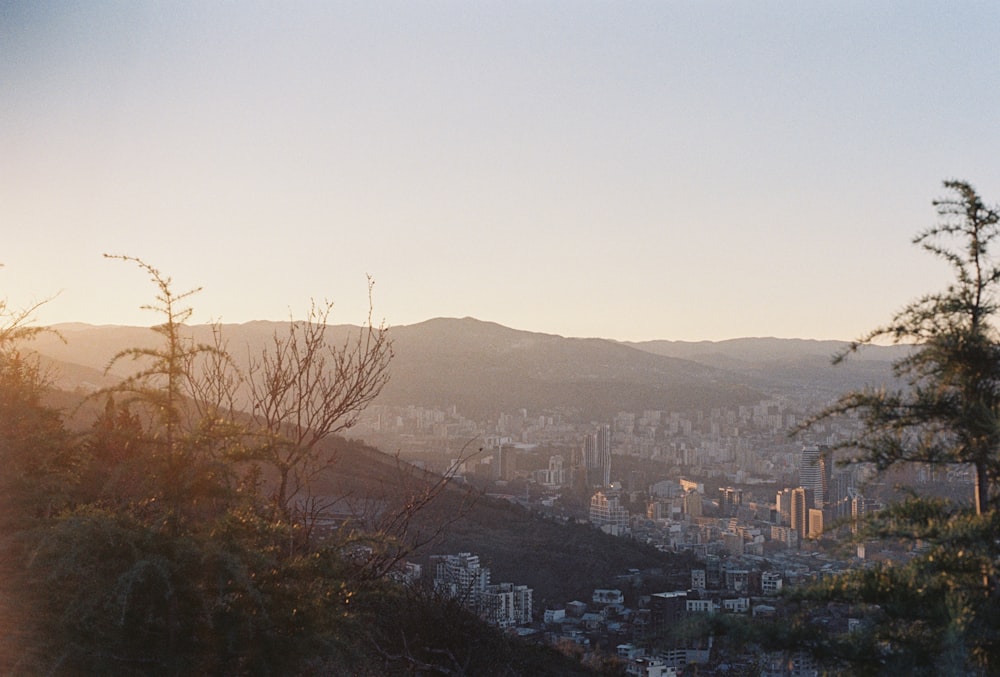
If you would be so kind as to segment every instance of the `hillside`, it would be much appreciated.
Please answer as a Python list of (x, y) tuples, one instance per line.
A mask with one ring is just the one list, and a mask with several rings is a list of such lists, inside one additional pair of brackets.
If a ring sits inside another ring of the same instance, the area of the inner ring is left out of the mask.
[(789, 392), (809, 390), (827, 395), (835, 395), (867, 385), (892, 381), (891, 363), (909, 351), (908, 346), (866, 346), (838, 365), (832, 365), (832, 358), (850, 346), (846, 341), (767, 338), (742, 338), (716, 342), (705, 341), (693, 342), (659, 340), (625, 344), (653, 354), (687, 360), (742, 375), (748, 386), (770, 392)]
[[(847, 342), (767, 338), (745, 338), (714, 342), (653, 341), (626, 343), (602, 339), (580, 339), (518, 330), (470, 318), (439, 318), (416, 324), (390, 328), (394, 349), (390, 380), (378, 403), (446, 408), (457, 404), (466, 417), (482, 420), (522, 408), (538, 411), (560, 411), (580, 420), (605, 420), (619, 411), (638, 411), (650, 408), (690, 410), (749, 403), (771, 395), (808, 393), (825, 399), (854, 388), (891, 381), (891, 362), (906, 352), (906, 346), (868, 346), (838, 366), (831, 365), (832, 356), (847, 347)], [(53, 363), (59, 387), (92, 389), (128, 372), (134, 366), (122, 361), (106, 377), (103, 372), (116, 353), (125, 348), (155, 346), (156, 335), (147, 328), (73, 324), (55, 326), (62, 336), (41, 334), (32, 346)], [(235, 360), (243, 366), (266, 345), (275, 331), (284, 331), (285, 323), (260, 321), (236, 325), (223, 325), (222, 334)], [(358, 327), (337, 324), (327, 329), (334, 344), (342, 343)], [(212, 343), (212, 326), (198, 324), (190, 328), (195, 341)]]
[(466, 317), (462, 319), (439, 319), (393, 329), (396, 357), (392, 369), (393, 378), (383, 395), (383, 404), (407, 404), (417, 402), (446, 406), (459, 403), (467, 415), (481, 418), (524, 407), (534, 410), (577, 411), (583, 420), (604, 420), (619, 411), (655, 407), (683, 409), (745, 402), (760, 396), (733, 373), (687, 360), (657, 355), (604, 339), (579, 339), (515, 330)]
[[(427, 566), (429, 555), (470, 551), (479, 554), (485, 566), (490, 566), (495, 580), (516, 582), (534, 587), (537, 600), (554, 604), (589, 595), (593, 588), (611, 585), (615, 578), (630, 568), (671, 570), (677, 566), (678, 557), (658, 552), (629, 539), (612, 537), (588, 525), (562, 524), (504, 500), (479, 494), (460, 484), (451, 484), (433, 502), (416, 514), (407, 531), (407, 538), (421, 542), (435, 536), (415, 553), (414, 560)], [(360, 442), (340, 439), (330, 445), (337, 459), (316, 489), (337, 501), (337, 509), (367, 515), (390, 511), (408, 502), (434, 484), (438, 479)]]
[[(514, 330), (492, 323), (466, 319), (439, 319), (390, 329), (395, 353), (391, 366), (391, 378), (378, 403), (448, 407), (459, 403), (464, 414), (474, 418), (491, 418), (500, 412), (519, 409), (572, 411), (584, 420), (603, 420), (619, 411), (655, 407), (685, 409), (738, 404), (761, 398), (761, 393), (749, 386), (746, 376), (713, 366), (655, 353), (608, 340), (572, 338)], [(33, 347), (46, 357), (68, 365), (77, 365), (103, 371), (117, 352), (127, 347), (155, 345), (156, 335), (145, 328), (72, 324), (55, 327), (65, 340), (43, 334)], [(222, 327), (223, 335), (236, 361), (245, 364), (248, 355), (257, 354), (275, 331), (282, 331), (285, 323), (255, 322)], [(341, 343), (357, 327), (333, 326), (328, 328), (333, 344)], [(191, 328), (193, 338), (200, 342), (212, 342), (212, 327), (200, 324)], [(122, 362), (113, 369), (110, 375), (126, 374), (131, 365)], [(97, 372), (90, 372), (82, 381), (92, 383)]]

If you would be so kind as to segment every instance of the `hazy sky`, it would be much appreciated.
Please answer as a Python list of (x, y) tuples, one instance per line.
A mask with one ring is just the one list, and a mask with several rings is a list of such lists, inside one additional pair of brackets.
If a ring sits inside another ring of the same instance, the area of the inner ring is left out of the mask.
[(178, 291), (202, 285), (193, 320), (235, 322), (302, 315), (311, 297), (336, 301), (335, 322), (358, 323), (366, 316), (366, 273), (375, 277), (375, 317), (396, 326), (441, 316), (472, 316), (526, 330), (621, 339), (720, 339), (744, 336), (851, 338), (883, 322), (906, 301), (946, 284), (948, 270), (909, 242), (913, 234), (935, 222), (931, 204), (946, 177), (969, 180), (990, 203), (1000, 201), (1000, 2), (590, 2), (585, 0), (476, 2), (12, 2), (0, 0), (0, 294), (16, 307), (56, 293), (39, 320), (150, 325), (157, 318), (138, 309), (154, 292), (141, 270), (100, 256), (104, 252), (138, 255), (174, 278)]

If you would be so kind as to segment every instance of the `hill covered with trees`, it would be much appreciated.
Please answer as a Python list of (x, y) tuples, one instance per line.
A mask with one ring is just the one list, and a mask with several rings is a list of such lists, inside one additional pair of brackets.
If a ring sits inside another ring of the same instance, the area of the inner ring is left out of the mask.
[[(167, 277), (131, 258), (150, 276), (157, 288), (156, 308), (163, 321), (151, 330), (156, 340), (121, 350), (112, 359), (135, 365), (120, 381), (94, 393), (83, 403), (54, 392), (37, 358), (25, 346), (42, 331), (27, 324), (30, 313), (4, 312), (0, 333), (0, 601), (0, 670), (3, 674), (228, 675), (261, 674), (585, 674), (587, 669), (574, 660), (501, 634), (453, 604), (397, 580), (398, 563), (440, 532), (436, 515), (448, 505), (468, 505), (468, 492), (369, 449), (339, 441), (335, 433), (384, 385), (381, 370), (390, 353), (379, 328), (371, 327), (354, 344), (331, 346), (322, 339), (322, 318), (289, 328), (245, 370), (236, 369), (221, 344), (194, 341), (183, 329), (188, 294), (175, 294)], [(250, 396), (257, 409), (232, 407), (240, 396)], [(50, 403), (60, 401), (73, 409), (59, 410)], [(428, 507), (442, 501), (437, 513)]]

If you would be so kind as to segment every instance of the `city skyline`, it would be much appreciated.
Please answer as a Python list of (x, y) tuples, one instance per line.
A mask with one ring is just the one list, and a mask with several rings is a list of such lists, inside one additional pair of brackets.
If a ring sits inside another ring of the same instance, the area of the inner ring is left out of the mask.
[(359, 324), (367, 318), (367, 274), (374, 279), (374, 319), (399, 327), (438, 317), (473, 317), (528, 331), (623, 340), (719, 340), (748, 336), (850, 340), (885, 322), (906, 302), (947, 285), (949, 270), (909, 241), (936, 220), (930, 201), (943, 195), (942, 179), (968, 179), (990, 204), (1000, 201), (995, 126), (1000, 104), (992, 31), (1000, 24), (1000, 8), (984, 4), (740, 3), (298, 3), (291, 5), (108, 3), (54, 7), (10, 1), (0, 5), (0, 75), (6, 92), (0, 115), (0, 214), (9, 238), (0, 258), (0, 295), (14, 309), (54, 296), (38, 313), (39, 322), (147, 325), (158, 319), (140, 308), (155, 292), (142, 270), (102, 258), (102, 252), (138, 256), (174, 279), (177, 292), (199, 287), (192, 322), (278, 320), (305, 316), (310, 298), (334, 300), (333, 322)]

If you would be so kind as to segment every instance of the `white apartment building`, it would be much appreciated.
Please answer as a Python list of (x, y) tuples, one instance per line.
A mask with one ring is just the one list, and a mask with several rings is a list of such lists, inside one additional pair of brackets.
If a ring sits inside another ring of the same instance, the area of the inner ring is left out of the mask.
[(479, 593), (477, 608), (481, 616), (489, 623), (501, 628), (508, 628), (528, 624), (532, 621), (533, 590), (524, 585), (515, 585), (510, 582), (487, 586), (485, 590)]
[(503, 629), (531, 623), (533, 610), (533, 590), (525, 585), (517, 585), (510, 583), (490, 584), (490, 570), (480, 566), (479, 556), (468, 553), (460, 553), (456, 555), (432, 556), (432, 562), (436, 564), (434, 586), (436, 591), (460, 601), (466, 607), (482, 616), (488, 622)]
[(629, 533), (629, 511), (620, 505), (620, 500), (618, 496), (598, 491), (592, 496), (589, 514), (590, 522), (604, 531), (613, 535), (623, 535)]
[(460, 553), (456, 555), (431, 556), (431, 561), (436, 564), (435, 570), (434, 589), (440, 593), (462, 601), (468, 605), (474, 602), (479, 593), (485, 590), (490, 583), (490, 573), (488, 568), (481, 568), (478, 556), (470, 553)]
[(762, 591), (764, 595), (771, 595), (776, 594), (782, 590), (782, 578), (780, 573), (775, 571), (766, 571), (761, 573), (761, 581)]

